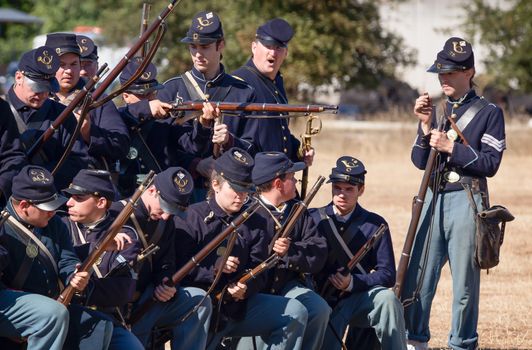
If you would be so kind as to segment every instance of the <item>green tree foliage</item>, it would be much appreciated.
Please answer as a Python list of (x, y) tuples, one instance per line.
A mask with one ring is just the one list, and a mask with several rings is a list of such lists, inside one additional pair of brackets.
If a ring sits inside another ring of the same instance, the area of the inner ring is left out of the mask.
[[(289, 46), (289, 55), (282, 69), (289, 95), (295, 97), (302, 82), (311, 87), (308, 92), (312, 94), (317, 86), (334, 83), (340, 90), (354, 86), (373, 87), (385, 78), (393, 77), (398, 66), (414, 63), (412, 50), (398, 37), (381, 26), (378, 8), (380, 1), (362, 0), (279, 0), (258, 1), (240, 0), (219, 1), (209, 0), (203, 1), (181, 0), (166, 21), (167, 31), (155, 60), (159, 67), (161, 80), (181, 73), (192, 66), (187, 46), (179, 41), (185, 34), (193, 15), (200, 10), (211, 9), (219, 14), (223, 23), (226, 41), (223, 62), (229, 72), (244, 64), (251, 54), (251, 45), (257, 26), (274, 17), (282, 17), (292, 24), (296, 33)], [(94, 25), (102, 27), (109, 42), (129, 46), (138, 38), (143, 0), (89, 0), (85, 1), (71, 0), (17, 0), (17, 7), (45, 20), (39, 32), (71, 31), (76, 25)], [(18, 31), (9, 36), (18, 52), (31, 48), (31, 37), (39, 33), (34, 29), (31, 33), (23, 29), (10, 29)], [(168, 4), (170, 0), (152, 0), (151, 23)], [(0, 0), (0, 4), (8, 3), (8, 0)]]
[(474, 0), (467, 8), (468, 13), (467, 20), (464, 24), (472, 36), (476, 33), (480, 42), (488, 46), (489, 54), (480, 58), (486, 64), (489, 75), (493, 77), (493, 84), (504, 89), (511, 88), (530, 93), (532, 89), (532, 19), (532, 0), (516, 0), (506, 1), (503, 7), (488, 4), (481, 0)]
[[(251, 56), (251, 45), (257, 26), (274, 17), (282, 17), (292, 24), (296, 33), (289, 46), (289, 55), (282, 69), (290, 96), (294, 96), (300, 83), (305, 83), (311, 86), (335, 83), (342, 89), (354, 86), (374, 87), (384, 78), (393, 77), (397, 66), (413, 63), (413, 51), (404, 45), (401, 39), (382, 28), (377, 8), (378, 2), (358, 0), (277, 0), (261, 1), (233, 0), (222, 3), (218, 1), (206, 1), (198, 2), (183, 0), (177, 6), (167, 20), (168, 31), (156, 59), (160, 62), (168, 62), (160, 76), (167, 78), (181, 73), (190, 67), (191, 61), (186, 46), (179, 42), (186, 32), (193, 15), (200, 10), (211, 9), (219, 14), (222, 20), (225, 34), (226, 44), (223, 61), (228, 71), (238, 68)], [(138, 34), (142, 2), (137, 0), (126, 0), (114, 10), (105, 14), (106, 33), (112, 33), (115, 41), (125, 37), (130, 38)], [(166, 6), (167, 2), (158, 0), (153, 2), (151, 16), (152, 20)]]
[[(5, 64), (18, 59), (23, 52), (31, 48), (31, 40), (27, 40), (27, 38), (31, 38), (39, 33), (40, 25), (36, 24), (3, 23), (2, 23), (0, 26), (0, 47), (2, 48), (0, 51), (0, 63)], [(27, 0), (0, 0), (0, 8), (11, 8), (28, 13), (31, 12), (33, 5), (33, 1)]]

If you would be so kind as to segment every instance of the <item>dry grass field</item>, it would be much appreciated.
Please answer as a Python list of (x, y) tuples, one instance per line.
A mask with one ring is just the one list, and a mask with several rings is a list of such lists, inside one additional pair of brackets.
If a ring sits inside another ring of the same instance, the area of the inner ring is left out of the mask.
[[(532, 244), (528, 236), (532, 222), (532, 155), (532, 128), (519, 125), (507, 125), (507, 150), (497, 176), (489, 181), (492, 204), (503, 204), (516, 216), (516, 220), (507, 225), (505, 240), (502, 250), (501, 263), (487, 275), (483, 271), (481, 285), (480, 316), (478, 328), (481, 349), (532, 349)], [(367, 169), (366, 190), (360, 201), (363, 206), (384, 216), (390, 224), (396, 258), (400, 255), (410, 218), (412, 198), (418, 191), (422, 175), (410, 162), (410, 150), (415, 134), (415, 124), (375, 123), (356, 123), (324, 119), (323, 131), (312, 140), (318, 154), (310, 171), (310, 187), (318, 175), (328, 175), (337, 158), (342, 155), (352, 155), (363, 161)], [(450, 274), (448, 264), (444, 269), (432, 310), (431, 325), (432, 338), (429, 345), (434, 349), (446, 348), (450, 320), (451, 290)], [(311, 206), (325, 205), (330, 199), (330, 186), (325, 184)], [(294, 123), (294, 134), (299, 135), (304, 123)]]

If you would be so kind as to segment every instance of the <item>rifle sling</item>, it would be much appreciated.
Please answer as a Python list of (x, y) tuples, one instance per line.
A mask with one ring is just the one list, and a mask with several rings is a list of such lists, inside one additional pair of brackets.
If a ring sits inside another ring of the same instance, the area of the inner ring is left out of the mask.
[[(353, 254), (347, 246), (358, 232), (361, 226), (366, 220), (369, 214), (369, 211), (363, 211), (362, 215), (355, 220), (351, 221), (343, 235), (341, 237), (331, 217), (327, 215), (325, 208), (320, 208), (319, 211), (322, 220), (327, 220), (330, 230), (327, 235), (330, 239), (333, 250), (337, 252), (342, 250), (349, 260), (352, 258)], [(331, 263), (335, 261), (342, 262), (339, 260), (342, 254), (333, 254)], [(360, 264), (355, 265), (359, 271), (364, 274), (368, 274)]]

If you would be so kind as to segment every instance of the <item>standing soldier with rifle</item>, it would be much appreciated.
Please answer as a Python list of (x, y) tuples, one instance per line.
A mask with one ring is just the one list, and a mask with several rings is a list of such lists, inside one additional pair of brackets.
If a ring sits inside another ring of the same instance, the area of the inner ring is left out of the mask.
[[(260, 293), (266, 281), (265, 275), (261, 275), (245, 284), (236, 281), (241, 274), (265, 260), (268, 256), (267, 245), (268, 236), (264, 230), (266, 225), (265, 220), (253, 213), (244, 223), (240, 225), (222, 245), (203, 259), (187, 278), (185, 283), (207, 289), (226, 286), (220, 300), (215, 301), (216, 311), (211, 322), (211, 328), (214, 333), (209, 342), (208, 349), (216, 349), (222, 337), (257, 336), (265, 343), (258, 349), (304, 349), (302, 342), (307, 316), (306, 310), (298, 301), (278, 296)], [(251, 170), (254, 164), (252, 156), (242, 149), (234, 147), (223, 153), (214, 163), (214, 169), (211, 176), (211, 190), (207, 200), (191, 206), (187, 214), (185, 230), (191, 240), (188, 249), (189, 256), (194, 255), (234, 221), (242, 211), (248, 196), (254, 189), (251, 179)], [(182, 240), (179, 245), (184, 248)]]
[[(193, 188), (193, 181), (190, 175), (184, 169), (177, 167), (171, 167), (157, 174), (153, 184), (143, 193), (139, 202), (129, 220), (128, 225), (134, 227), (143, 246), (144, 252), (156, 251), (151, 255), (143, 260), (138, 267), (138, 280), (132, 306), (132, 312), (147, 299), (152, 298), (158, 302), (139, 320), (132, 325), (131, 330), (140, 340), (145, 347), (158, 341), (155, 330), (164, 329), (169, 330), (172, 334), (171, 346), (172, 350), (181, 349), (203, 349), (207, 338), (211, 308), (210, 303), (205, 303), (198, 309), (197, 314), (183, 322), (179, 320), (196, 305), (206, 293), (198, 288), (171, 287), (166, 284), (176, 270), (176, 263), (179, 259), (178, 255), (183, 253), (175, 250), (175, 240), (181, 241), (182, 237), (176, 236), (176, 226), (172, 216), (179, 216), (183, 215)], [(125, 200), (112, 204), (112, 212), (119, 211), (124, 207)]]
[[(382, 238), (375, 243), (352, 271), (347, 270), (348, 262), (378, 231), (381, 224), (388, 225), (383, 218), (361, 207), (358, 199), (364, 194), (366, 170), (362, 162), (350, 156), (343, 156), (338, 159), (329, 177), (332, 187), (332, 203), (312, 211), (313, 217), (318, 224), (318, 231), (327, 238), (329, 253), (325, 268), (317, 276), (317, 289), (321, 291), (326, 283), (335, 291), (335, 298), (327, 301), (332, 303), (333, 310), (323, 344), (323, 349), (340, 349), (344, 332), (349, 323), (350, 334), (360, 332), (373, 340), (376, 333), (382, 349), (406, 349), (405, 331), (402, 305), (389, 288), (393, 286), (395, 281), (395, 263), (390, 233), (387, 228)], [(376, 345), (367, 343), (359, 336), (359, 340), (365, 343), (364, 347), (361, 343), (350, 344), (351, 349), (372, 349)], [(340, 292), (346, 295), (338, 298)], [(367, 328), (374, 334), (369, 334)]]
[[(474, 56), (471, 44), (461, 38), (453, 37), (448, 39), (428, 72), (437, 73), (446, 100), (443, 116), (454, 119), (467, 141), (458, 137), (458, 132), (450, 128), (450, 124), (447, 120), (442, 130), (434, 129), (438, 122), (431, 114), (441, 118), (441, 113), (432, 113), (434, 108), (428, 94), (421, 95), (415, 102), (414, 112), (419, 121), (418, 135), (412, 150), (412, 161), (416, 167), (423, 169), (427, 166), (431, 149), (438, 153), (434, 169), (425, 169), (432, 172), (430, 187), (423, 208), (409, 264), (400, 265), (398, 269), (398, 290), (405, 305), (405, 317), (410, 349), (427, 349), (430, 338), (429, 321), (431, 307), (442, 267), (448, 260), (451, 269), (453, 288), (452, 318), (448, 344), (453, 349), (476, 349), (478, 345), (477, 327), (479, 307), (480, 270), (474, 259), (476, 226), (472, 203), (480, 208), (483, 203), (487, 209), (488, 199), (487, 177), (495, 176), (500, 165), (505, 147), (505, 128), (502, 110), (476, 94), (472, 80), (475, 74)], [(402, 290), (401, 270), (407, 265), (408, 269)]]
[[(288, 221), (291, 213), (299, 202), (295, 200), (296, 194), (296, 187), (295, 172), (305, 169), (305, 163), (301, 162), (294, 163), (282, 152), (261, 152), (256, 155), (252, 175), (253, 183), (257, 186), (257, 190), (264, 207), (257, 212), (267, 223), (267, 239), (270, 253), (275, 253), (280, 257), (279, 262), (268, 274), (268, 279), (264, 292), (297, 300), (303, 304), (308, 313), (308, 319), (303, 340), (302, 349), (319, 349), (322, 344), (331, 310), (326, 301), (313, 291), (309, 281), (310, 274), (318, 273), (324, 266), (327, 256), (327, 250), (326, 239), (319, 234), (315, 223), (306, 208), (296, 223), (289, 237), (280, 237), (276, 234)], [(241, 341), (244, 345), (252, 340), (248, 338)]]
[[(159, 92), (159, 98), (163, 101), (172, 103), (179, 99), (187, 101), (202, 101), (253, 102), (255, 98), (253, 89), (247, 84), (227, 74), (221, 61), (225, 45), (225, 41), (221, 21), (217, 14), (211, 11), (202, 11), (194, 15), (189, 29), (181, 42), (187, 44), (194, 67), (189, 71), (164, 83), (165, 88)], [(221, 111), (209, 104), (205, 104), (201, 115), (187, 126), (193, 128), (195, 133), (205, 136), (205, 148), (196, 153), (192, 146), (185, 148), (186, 155), (182, 157), (181, 163), (175, 164), (186, 167), (192, 174), (196, 174), (198, 162), (211, 156), (218, 157), (222, 151), (235, 146), (254, 154), (256, 150), (254, 144), (255, 134), (243, 129), (245, 120), (242, 113), (224, 120)], [(205, 179), (197, 177), (195, 181), (196, 189), (195, 202), (204, 200), (206, 192)], [(204, 163), (198, 170), (206, 176), (211, 166)], [(201, 169), (207, 167), (207, 172)]]
[[(88, 116), (83, 120), (80, 132), (81, 137), (87, 148), (90, 159), (90, 166), (99, 169), (114, 171), (114, 163), (127, 154), (129, 142), (129, 133), (113, 102), (110, 101), (90, 111)], [(59, 91), (52, 97), (57, 101), (67, 105), (83, 87), (87, 82), (80, 77), (81, 61), (81, 53), (75, 34), (63, 33), (52, 33), (47, 35), (46, 44), (54, 49), (59, 56), (60, 66), (56, 73), (56, 77), (59, 83)], [(79, 122), (80, 115), (75, 114)]]
[[(128, 301), (132, 299), (136, 282), (136, 275), (131, 267), (136, 261), (141, 248), (141, 244), (134, 229), (123, 225), (120, 231), (115, 238), (115, 247), (107, 250), (93, 267), (93, 271), (89, 285), (83, 296), (74, 298), (74, 303), (86, 305), (100, 313), (101, 318), (112, 322), (112, 331), (107, 337), (110, 344), (104, 344), (103, 349), (108, 345), (110, 349), (144, 349), (139, 341), (130, 331), (125, 328), (124, 309)], [(115, 193), (110, 173), (103, 170), (82, 169), (74, 178), (71, 184), (63, 192), (68, 193), (70, 197), (66, 204), (68, 208), (68, 215), (62, 218), (70, 230), (71, 237), (76, 253), (83, 262), (108, 232), (117, 217), (108, 211), (115, 197)], [(86, 329), (91, 329), (89, 325), (79, 321), (82, 317), (73, 317), (69, 329), (69, 342), (71, 337), (77, 339), (76, 344), (81, 340), (82, 344), (77, 346), (81, 349), (92, 349), (101, 348), (101, 341), (105, 342), (101, 333), (96, 330), (87, 334)], [(90, 324), (94, 321), (90, 319), (85, 321)]]
[[(8, 92), (6, 97), (10, 105), (18, 127), (22, 142), (26, 150), (32, 145), (41, 133), (49, 127), (65, 108), (59, 103), (48, 98), (50, 93), (58, 91), (59, 87), (55, 75), (60, 65), (59, 58), (54, 49), (47, 46), (42, 46), (36, 49), (24, 53), (20, 59), (15, 77), (15, 82)], [(52, 137), (36, 155), (28, 160), (32, 164), (39, 164), (51, 171), (58, 162), (74, 133), (76, 122), (74, 115), (70, 114), (66, 121), (55, 130)], [(66, 187), (79, 170), (87, 167), (88, 161), (87, 148), (81, 138), (77, 138), (69, 156), (54, 178), (58, 188)]]
[[(68, 310), (55, 300), (64, 285), (70, 285), (78, 292), (83, 292), (89, 280), (89, 273), (75, 271), (80, 262), (73, 249), (68, 229), (54, 211), (65, 203), (67, 199), (57, 194), (53, 177), (46, 169), (32, 165), (27, 165), (13, 178), (12, 195), (2, 216), (2, 224), (0, 228), (0, 245), (3, 249), (0, 256), (0, 333), (0, 337), (27, 340), (29, 349), (44, 349), (61, 350), (67, 335), (69, 318)], [(7, 339), (0, 339), (0, 343), (5, 343)]]
[[(268, 103), (287, 104), (288, 100), (284, 86), (283, 78), (280, 72), (280, 68), (288, 54), (288, 43), (294, 35), (294, 31), (290, 24), (280, 18), (275, 18), (258, 27), (255, 38), (251, 45), (252, 56), (245, 65), (233, 72), (234, 76), (243, 80), (254, 88), (256, 96), (255, 102)], [(314, 158), (314, 149), (303, 149), (299, 140), (289, 130), (288, 119), (280, 118), (281, 119), (251, 120), (246, 121), (246, 133), (255, 135), (255, 144), (258, 151), (266, 152), (273, 151), (285, 153), (292, 162), (304, 160), (307, 166), (311, 166)]]
[[(164, 119), (168, 117), (166, 110), (172, 106), (157, 99), (157, 94), (163, 87), (157, 80), (157, 69), (154, 64), (150, 63), (138, 78), (131, 83), (121, 95), (126, 105), (118, 109), (130, 132), (131, 142), (128, 155), (120, 160), (119, 188), (124, 195), (131, 194), (134, 189), (139, 178), (151, 170), (158, 172), (164, 170), (173, 164), (178, 164), (185, 153), (184, 149), (194, 153), (204, 148), (205, 144), (209, 142), (209, 134), (203, 135), (194, 132), (188, 128), (172, 124), (173, 119)], [(143, 58), (135, 57), (124, 69), (119, 78), (122, 85), (129, 81), (134, 75), (143, 62)]]

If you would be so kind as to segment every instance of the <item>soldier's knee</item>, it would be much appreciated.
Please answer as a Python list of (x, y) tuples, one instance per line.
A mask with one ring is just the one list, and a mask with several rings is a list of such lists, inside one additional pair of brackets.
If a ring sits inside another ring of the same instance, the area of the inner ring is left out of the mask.
[(290, 315), (292, 319), (296, 320), (304, 325), (306, 325), (308, 320), (308, 312), (306, 308), (302, 303), (295, 299), (288, 299), (287, 305), (285, 310), (286, 314)]

